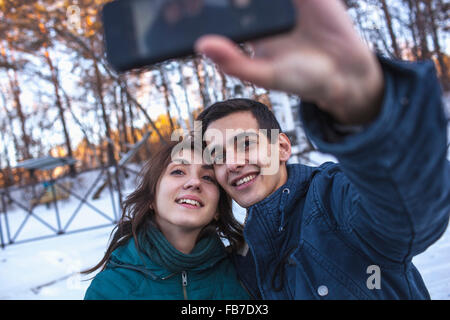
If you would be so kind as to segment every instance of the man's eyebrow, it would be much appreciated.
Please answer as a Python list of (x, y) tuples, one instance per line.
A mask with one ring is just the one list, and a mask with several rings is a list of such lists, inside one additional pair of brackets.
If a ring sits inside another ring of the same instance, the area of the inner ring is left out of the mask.
[(230, 138), (228, 141), (229, 144), (234, 142), (236, 140), (247, 137), (258, 137), (258, 134), (252, 131), (248, 131), (246, 132), (242, 132)]
[(215, 144), (211, 146), (206, 146), (205, 149), (205, 151), (209, 154), (215, 153), (215, 150), (219, 148), (222, 148), (223, 150), (223, 146), (220, 144)]
[[(235, 142), (233, 141), (239, 139), (242, 137), (258, 137), (258, 134), (252, 131), (248, 131), (246, 132), (242, 132), (230, 138), (229, 137), (228, 144), (233, 143)], [(221, 144), (216, 144), (212, 145), (208, 145), (206, 148), (209, 153), (210, 153), (218, 148), (222, 148), (223, 150), (223, 145)]]

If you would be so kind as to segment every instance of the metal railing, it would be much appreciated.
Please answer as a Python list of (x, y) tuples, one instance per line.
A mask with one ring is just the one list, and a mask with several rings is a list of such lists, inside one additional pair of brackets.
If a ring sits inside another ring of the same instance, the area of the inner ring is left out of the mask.
[[(62, 182), (71, 179), (75, 179), (68, 176), (50, 180), (43, 183), (21, 187), (13, 187), (0, 189), (0, 246), (3, 250), (6, 246), (44, 239), (111, 226), (116, 224), (121, 216), (121, 212), (122, 194), (120, 190), (120, 186), (115, 184), (110, 171), (115, 169), (109, 168), (101, 168), (92, 183), (86, 188), (86, 192), (75, 191)], [(91, 213), (95, 213), (104, 218), (105, 222), (83, 227), (75, 228), (71, 228), (72, 224), (75, 219), (85, 207), (89, 208)], [(93, 200), (91, 195), (100, 182), (106, 183), (106, 186), (109, 191), (109, 196), (110, 210), (99, 207), (99, 204), (105, 204), (105, 196), (101, 202)], [(57, 189), (68, 194), (70, 201), (78, 201), (72, 213), (64, 212), (68, 218), (63, 222), (60, 206), (61, 203), (57, 196)], [(43, 234), (34, 234), (28, 237), (24, 233), (24, 228), (33, 220), (46, 227), (47, 233)], [(46, 204), (47, 210), (43, 216), (36, 211), (42, 211), (42, 205), (39, 201), (46, 192), (51, 192), (52, 199)], [(136, 176), (137, 172), (124, 166), (119, 167), (120, 173), (125, 174), (132, 173)], [(32, 188), (34, 196), (31, 202), (23, 197), (30, 189)], [(16, 227), (11, 223), (13, 217), (16, 223), (19, 220)], [(52, 206), (54, 215), (48, 213)], [(19, 219), (20, 213), (25, 213), (24, 217)], [(35, 189), (42, 189), (36, 194)], [(54, 222), (56, 219), (56, 227)]]

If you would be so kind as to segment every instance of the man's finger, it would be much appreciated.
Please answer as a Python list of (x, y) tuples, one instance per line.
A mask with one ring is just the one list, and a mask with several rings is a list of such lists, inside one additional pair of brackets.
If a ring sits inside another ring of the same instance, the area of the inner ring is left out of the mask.
[(209, 36), (204, 36), (198, 40), (195, 46), (195, 50), (199, 53), (203, 54), (209, 58), (221, 68), (221, 70), (230, 75), (245, 81), (249, 81), (259, 86), (266, 87), (271, 87), (273, 83), (273, 68), (271, 64), (261, 59), (252, 59), (243, 53), (241, 49), (234, 43), (225, 37), (213, 35), (207, 35)]

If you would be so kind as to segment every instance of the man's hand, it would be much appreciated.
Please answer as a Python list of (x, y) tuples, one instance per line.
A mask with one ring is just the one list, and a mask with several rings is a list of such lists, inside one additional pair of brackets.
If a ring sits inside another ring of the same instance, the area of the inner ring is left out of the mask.
[(296, 94), (306, 101), (315, 103), (324, 111), (329, 113), (341, 124), (365, 124), (375, 119), (380, 110), (384, 84), (382, 72), (375, 56), (360, 39), (352, 24), (341, 1), (337, 0), (292, 0), (298, 9), (298, 19), (296, 27), (292, 32), (253, 43), (255, 54), (254, 58), (250, 58), (242, 52), (238, 46), (228, 39), (217, 35), (205, 35), (196, 42), (196, 50), (210, 58), (226, 73), (265, 88), (279, 90)]

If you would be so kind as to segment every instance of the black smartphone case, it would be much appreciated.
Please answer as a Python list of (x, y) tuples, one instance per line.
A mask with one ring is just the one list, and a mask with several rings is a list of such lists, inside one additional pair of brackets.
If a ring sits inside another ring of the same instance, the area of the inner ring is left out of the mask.
[[(288, 31), (294, 27), (296, 20), (296, 13), (291, 0), (252, 0), (249, 6), (243, 9), (230, 5), (224, 6), (210, 5), (206, 2), (200, 10), (194, 14), (188, 14), (183, 11), (184, 0), (163, 1), (162, 7), (152, 8), (152, 0), (118, 0), (106, 4), (103, 9), (102, 16), (104, 26), (105, 44), (107, 59), (114, 69), (120, 72), (149, 65), (169, 59), (182, 57), (193, 53), (193, 47), (196, 40), (204, 34), (218, 34), (223, 35), (238, 43), (256, 39)], [(156, 17), (146, 21), (145, 14), (142, 10), (150, 12)], [(165, 12), (175, 12), (176, 19), (168, 19)], [(168, 5), (173, 5), (177, 10), (169, 11)], [(140, 16), (143, 23), (136, 21), (136, 16)], [(158, 10), (157, 13), (151, 10)]]

